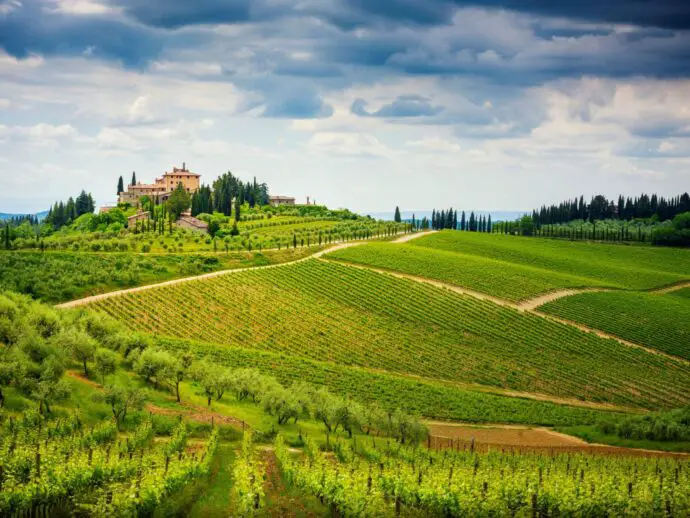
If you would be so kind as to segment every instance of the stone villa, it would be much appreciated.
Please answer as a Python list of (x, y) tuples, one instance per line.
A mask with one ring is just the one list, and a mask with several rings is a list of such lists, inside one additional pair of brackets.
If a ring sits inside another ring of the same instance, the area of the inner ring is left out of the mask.
[(139, 183), (127, 186), (126, 191), (119, 193), (118, 203), (129, 203), (133, 205), (137, 205), (141, 196), (157, 197), (161, 201), (165, 201), (175, 189), (180, 182), (190, 194), (198, 191), (200, 184), (200, 175), (192, 172), (187, 169), (184, 162), (181, 168), (173, 167), (172, 172), (166, 172), (160, 177), (155, 179), (154, 184), (145, 184)]
[(295, 205), (295, 198), (286, 196), (269, 196), (269, 203), (274, 206), (283, 205)]

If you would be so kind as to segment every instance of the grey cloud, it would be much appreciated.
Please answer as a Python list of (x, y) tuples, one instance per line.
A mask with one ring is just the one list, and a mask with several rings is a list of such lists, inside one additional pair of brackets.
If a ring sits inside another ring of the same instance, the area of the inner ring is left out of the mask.
[(358, 99), (354, 101), (351, 107), (352, 113), (361, 116), (368, 117), (391, 118), (428, 117), (436, 115), (442, 111), (444, 107), (432, 105), (427, 98), (416, 95), (410, 95), (406, 96), (400, 96), (391, 103), (385, 105), (372, 113), (366, 109), (367, 102), (362, 99)]

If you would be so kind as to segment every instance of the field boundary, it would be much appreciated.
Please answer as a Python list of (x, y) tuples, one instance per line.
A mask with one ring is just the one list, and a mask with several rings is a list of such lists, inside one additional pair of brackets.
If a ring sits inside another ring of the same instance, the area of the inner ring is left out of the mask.
[(543, 305), (557, 300), (563, 298), (578, 295), (585, 293), (598, 292), (607, 292), (614, 291), (613, 289), (605, 288), (567, 288), (544, 293), (531, 298), (525, 299), (516, 304), (517, 308), (522, 311), (532, 311)]
[(663, 287), (658, 288), (654, 288), (646, 291), (649, 293), (660, 294), (664, 294), (674, 292), (686, 288), (690, 287), (690, 280), (688, 281), (682, 281)]
[[(339, 264), (349, 267), (367, 270), (384, 275), (388, 275), (398, 278), (406, 279), (452, 291), (459, 294), (473, 297), (482, 300), (487, 300), (501, 306), (510, 308), (523, 313), (527, 313), (565, 325), (577, 328), (582, 331), (594, 334), (602, 338), (615, 340), (625, 346), (641, 349), (649, 353), (661, 356), (677, 362), (690, 365), (690, 361), (637, 343), (626, 340), (616, 335), (569, 320), (540, 311), (525, 304), (533, 299), (517, 303), (483, 293), (468, 289), (449, 283), (433, 279), (381, 268), (371, 267), (342, 260), (325, 258), (319, 256), (321, 261)], [(593, 289), (570, 290), (559, 290), (536, 298), (558, 295), (568, 291), (566, 295), (557, 296), (552, 300), (584, 292), (599, 291), (614, 291), (605, 289)]]

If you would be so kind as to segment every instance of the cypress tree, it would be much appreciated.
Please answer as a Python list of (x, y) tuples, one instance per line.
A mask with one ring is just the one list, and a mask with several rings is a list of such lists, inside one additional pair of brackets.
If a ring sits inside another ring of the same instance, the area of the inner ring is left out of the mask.
[(466, 215), (464, 210), (462, 210), (460, 228), (462, 231), (468, 230), (466, 228)]
[(492, 232), (492, 224), (491, 215), (488, 216), (487, 228), (487, 232), (490, 233)]
[(11, 244), (10, 227), (9, 222), (6, 222), (4, 230), (4, 243), (5, 249), (9, 250), (11, 248)]
[(137, 181), (136, 180), (136, 174), (133, 170), (131, 182), (130, 186), (131, 185), (136, 185)]
[(394, 217), (394, 221), (397, 223), (399, 223), (402, 221), (400, 211), (398, 206), (396, 206), (395, 211)]
[(123, 178), (124, 177), (120, 176), (118, 181), (117, 192), (118, 195), (123, 192), (124, 192), (124, 187)]

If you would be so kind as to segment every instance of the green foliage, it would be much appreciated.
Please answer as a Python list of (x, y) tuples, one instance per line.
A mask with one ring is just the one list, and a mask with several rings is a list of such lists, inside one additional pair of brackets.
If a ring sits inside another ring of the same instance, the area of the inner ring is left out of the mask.
[(179, 183), (168, 199), (167, 204), (167, 208), (174, 220), (177, 220), (183, 212), (190, 208), (191, 204), (191, 197), (181, 182)]
[(275, 252), (249, 255), (243, 254), (220, 254), (216, 256), (199, 254), (165, 255), (144, 255), (129, 253), (109, 253), (105, 254), (57, 252), (46, 253), (32, 252), (0, 252), (0, 290), (9, 290), (28, 294), (45, 302), (62, 302), (89, 295), (185, 276), (201, 274), (223, 269), (238, 268), (292, 260), (300, 257), (308, 251), (288, 252)]
[[(94, 302), (90, 307), (106, 312), (139, 331), (276, 352), (306, 359), (321, 360), (458, 383), (474, 383), (493, 387), (633, 406), (666, 407), (687, 404), (690, 391), (690, 368), (683, 363), (607, 340), (569, 326), (413, 281), (320, 261), (307, 261), (282, 267), (243, 272), (145, 292), (130, 293), (116, 298)], [(635, 393), (629, 389), (630, 380), (634, 380)], [(208, 308), (214, 308), (212, 317), (208, 319)], [(248, 312), (237, 310), (240, 303)]]
[(690, 441), (690, 406), (665, 412), (654, 413), (641, 416), (631, 416), (623, 418), (602, 420), (596, 427), (605, 434), (612, 434), (625, 439), (661, 441)]
[(611, 244), (596, 244), (556, 240), (546, 240), (491, 234), (446, 231), (419, 238), (411, 242), (412, 246), (442, 250), (497, 260), (518, 265), (534, 267), (546, 274), (550, 272), (572, 275), (584, 279), (592, 286), (606, 284), (613, 287), (632, 289), (647, 289), (670, 284), (690, 278), (690, 251), (678, 249), (665, 249), (641, 246), (630, 247)]
[(103, 392), (98, 392), (94, 394), (94, 400), (103, 402), (110, 407), (114, 419), (119, 428), (126, 419), (128, 412), (135, 410), (141, 409), (147, 398), (146, 392), (138, 388), (115, 385), (105, 385)]
[(265, 495), (264, 491), (265, 465), (259, 461), (253, 447), (251, 433), (245, 433), (242, 443), (241, 452), (234, 465), (233, 470), (234, 486), (233, 484), (234, 506), (238, 515), (245, 517), (254, 517), (263, 505)]
[(685, 212), (674, 217), (671, 226), (661, 226), (655, 230), (652, 237), (654, 244), (666, 246), (690, 246), (690, 212)]
[(328, 258), (391, 270), (442, 281), (487, 294), (514, 301), (531, 297), (543, 292), (561, 288), (603, 284), (599, 281), (558, 272), (547, 271), (531, 266), (510, 263), (478, 256), (410, 245), (383, 243), (370, 243), (365, 245), (340, 250), (327, 254)]
[[(39, 508), (48, 515), (111, 516), (149, 516), (160, 503), (185, 485), (207, 474), (218, 444), (218, 434), (214, 433), (205, 441), (199, 455), (183, 451), (185, 431), (178, 428), (169, 440), (153, 442), (153, 424), (146, 420), (132, 435), (120, 438), (113, 423), (101, 423), (87, 430), (76, 416), (55, 422), (48, 422), (36, 415), (24, 414), (20, 421), (7, 429), (7, 434), (0, 434), (0, 464), (3, 468), (0, 496), (0, 516), (10, 516), (35, 514)], [(178, 453), (174, 456), (170, 455), (171, 450)]]
[[(168, 338), (157, 338), (157, 345), (176, 354), (189, 351), (194, 357), (234, 369), (233, 379), (237, 380), (240, 372), (246, 373), (247, 385), (235, 385), (234, 391), (246, 386), (246, 392), (235, 392), (237, 399), (241, 401), (248, 397), (255, 378), (261, 373), (276, 375), (279, 381), (285, 385), (308, 382), (316, 386), (325, 386), (334, 394), (349, 395), (361, 402), (377, 404), (373, 406), (366, 404), (362, 425), (363, 429), (377, 428), (385, 409), (393, 411), (397, 408), (405, 408), (409, 412), (432, 418), (452, 419), (475, 422), (501, 422), (552, 425), (569, 425), (581, 423), (593, 423), (611, 412), (513, 397), (509, 397), (465, 389), (438, 381), (419, 378), (410, 378), (302, 358), (238, 347), (229, 347)], [(291, 386), (291, 390), (298, 394), (301, 401), (311, 404), (314, 400), (312, 389), (306, 390)], [(282, 367), (278, 370), (274, 369), (276, 364)]]
[(334, 515), (353, 516), (389, 516), (412, 515), (447, 516), (642, 516), (665, 515), (682, 516), (690, 513), (690, 480), (687, 460), (678, 458), (629, 458), (605, 455), (522, 453), (505, 454), (495, 451), (481, 453), (468, 448), (463, 451), (436, 451), (419, 448), (392, 447), (381, 440), (377, 446), (354, 446), (347, 454), (340, 453), (348, 446), (338, 445), (335, 458), (327, 457), (308, 441), (306, 455), (296, 458), (291, 455), (281, 436), (276, 441), (276, 454), (281, 470), (289, 484), (311, 495), (317, 495), (330, 506)]
[(100, 375), (102, 384), (105, 384), (106, 376), (112, 374), (116, 371), (119, 358), (115, 352), (105, 348), (98, 348), (94, 354), (94, 370)]
[(584, 324), (592, 328), (600, 329), (630, 341), (690, 360), (690, 300), (668, 294), (660, 294), (637, 292), (610, 291), (584, 293), (562, 298), (541, 306), (540, 310), (569, 320)]

